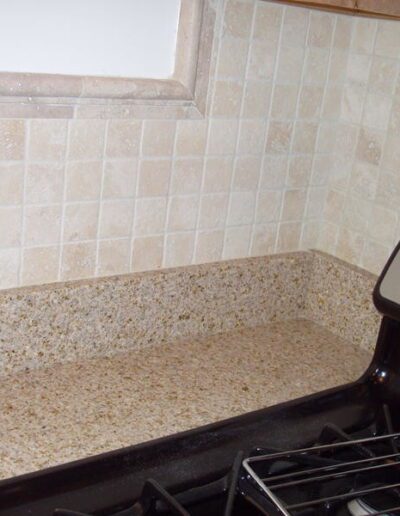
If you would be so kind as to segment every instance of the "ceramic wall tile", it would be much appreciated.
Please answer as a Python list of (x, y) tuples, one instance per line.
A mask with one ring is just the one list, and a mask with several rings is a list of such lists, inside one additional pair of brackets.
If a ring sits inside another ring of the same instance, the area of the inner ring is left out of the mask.
[[(85, 119), (0, 119), (0, 259), (5, 271), (0, 277), (0, 289), (19, 285), (213, 261), (309, 247), (321, 248), (369, 268), (379, 268), (383, 256), (400, 235), (399, 216), (400, 194), (398, 133), (400, 129), (399, 26), (396, 22), (353, 17), (261, 0), (223, 0), (216, 2), (217, 12), (206, 113), (204, 119), (145, 118), (140, 115), (140, 106), (131, 106), (137, 116), (101, 119), (102, 105), (97, 118)], [(34, 274), (34, 264), (49, 256), (49, 270)]]

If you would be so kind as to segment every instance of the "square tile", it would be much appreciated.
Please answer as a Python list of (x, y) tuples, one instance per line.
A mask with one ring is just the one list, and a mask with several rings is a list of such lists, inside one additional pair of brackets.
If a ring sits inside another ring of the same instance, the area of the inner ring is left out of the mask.
[(79, 243), (67, 244), (63, 246), (62, 255), (61, 278), (63, 280), (70, 280), (93, 277), (95, 272), (96, 250), (96, 242), (88, 242), (86, 243)]
[(221, 260), (224, 241), (224, 230), (211, 230), (209, 231), (201, 231), (198, 233), (195, 251), (194, 263), (200, 263), (215, 262)]
[(170, 198), (169, 206), (168, 221), (167, 226), (169, 231), (177, 231), (193, 229), (195, 228), (197, 220), (198, 206), (198, 196), (178, 196)]
[(276, 240), (277, 234), (277, 224), (273, 223), (268, 224), (259, 224), (254, 226), (254, 231), (251, 246), (250, 256), (261, 256), (270, 254), (274, 253), (275, 249)]
[(63, 161), (65, 158), (67, 139), (68, 120), (53, 120), (47, 119), (45, 120), (32, 120), (30, 123), (29, 148), (29, 159), (34, 161), (36, 160)]
[(56, 163), (30, 163), (29, 165), (28, 163), (25, 184), (25, 202), (30, 203), (41, 203), (45, 204), (50, 203), (57, 203), (61, 202), (63, 197), (64, 175), (64, 165)]
[(132, 257), (132, 271), (154, 270), (161, 267), (163, 258), (164, 240), (164, 236), (152, 236), (150, 237), (143, 237), (135, 238), (133, 242)]
[(377, 55), (394, 58), (398, 58), (400, 54), (400, 29), (396, 21), (379, 20), (378, 24), (377, 35), (375, 45), (375, 54)]
[(0, 288), (4, 289), (18, 286), (19, 282), (20, 255), (20, 251), (17, 247), (13, 249), (0, 249)]
[(57, 281), (58, 277), (59, 266), (60, 246), (45, 246), (47, 247), (26, 248), (23, 250), (22, 265), (22, 285), (37, 285)]
[(186, 265), (192, 263), (194, 248), (194, 232), (185, 232), (187, 233), (168, 234), (166, 241), (166, 249), (164, 267), (174, 267)]
[(62, 209), (61, 205), (53, 205), (49, 206), (28, 206), (25, 210), (25, 223), (24, 246), (45, 246), (53, 244), (57, 244), (60, 242), (61, 222)]
[(266, 152), (273, 154), (288, 153), (292, 135), (293, 127), (293, 123), (288, 121), (271, 121), (269, 127), (267, 136), (266, 147)]
[(142, 129), (142, 124), (140, 121), (132, 120), (110, 120), (108, 127), (106, 149), (106, 156), (110, 158), (131, 158), (137, 156), (140, 150), (140, 146)]
[(278, 232), (277, 249), (275, 249), (279, 252), (288, 252), (293, 251), (298, 249), (300, 244), (301, 232), (302, 224), (299, 222), (285, 222), (280, 224), (279, 225)]
[(176, 125), (176, 121), (162, 120), (146, 120), (144, 123), (142, 147), (142, 154), (149, 157), (166, 156), (171, 156), (173, 153)]
[(65, 207), (64, 220), (64, 227), (63, 238), (65, 242), (89, 240), (96, 240), (97, 235), (99, 208), (99, 202), (89, 202), (87, 203), (82, 203), (70, 204)]
[(276, 83), (280, 84), (285, 83), (298, 84), (301, 80), (304, 61), (304, 48), (300, 47), (284, 46), (284, 43), (280, 49), (279, 59), (277, 69)]
[(18, 206), (16, 207), (11, 206), (5, 207), (0, 207), (0, 248), (13, 247), (19, 246), (21, 242), (22, 220), (22, 208)]
[(166, 198), (143, 198), (141, 199), (137, 199), (135, 204), (134, 227), (134, 235), (137, 236), (150, 235), (164, 232), (166, 216), (167, 201)]
[(185, 159), (176, 159), (174, 163), (170, 188), (170, 192), (172, 195), (179, 194), (188, 194), (200, 192), (203, 170), (203, 165), (204, 163), (202, 159), (193, 159), (187, 158)]
[(352, 42), (351, 45), (351, 49), (355, 52), (360, 53), (371, 54), (373, 51), (374, 40), (378, 22), (376, 19), (362, 18), (356, 18)]
[(272, 117), (276, 119), (290, 119), (295, 117), (296, 113), (298, 93), (299, 88), (298, 84), (292, 85), (281, 85), (277, 84), (275, 88), (273, 97), (272, 102)]
[(269, 42), (276, 42), (278, 41), (281, 28), (284, 11), (284, 6), (278, 4), (266, 2), (257, 2), (256, 7), (256, 12), (254, 26), (254, 32), (253, 34), (254, 38), (265, 40)]
[(282, 221), (289, 221), (302, 220), (305, 208), (307, 197), (307, 189), (297, 189), (295, 190), (287, 190), (284, 194), (282, 216)]
[(238, 0), (230, 0), (226, 7), (224, 15), (224, 25), (226, 33), (234, 37), (246, 38), (250, 36), (254, 7), (253, 3), (249, 3)]
[(136, 189), (137, 171), (138, 165), (137, 160), (120, 160), (116, 161), (107, 161), (105, 164), (103, 190), (103, 199), (111, 199), (129, 197), (135, 196)]
[(227, 228), (225, 232), (225, 239), (223, 253), (223, 259), (234, 259), (247, 257), (249, 253), (249, 249), (251, 236), (251, 226), (247, 225), (248, 226), (235, 227)]
[(227, 158), (223, 157), (206, 158), (203, 187), (203, 191), (208, 193), (229, 191), (230, 187), (233, 169), (233, 158), (231, 157)]
[(234, 117), (238, 116), (240, 112), (243, 89), (243, 83), (237, 81), (221, 80), (216, 80), (215, 85), (212, 107), (212, 116), (217, 117)]
[(235, 161), (233, 185), (233, 190), (238, 191), (244, 191), (255, 190), (257, 189), (261, 170), (261, 156), (239, 156)]
[(230, 203), (228, 214), (227, 223), (228, 226), (251, 224), (253, 220), (255, 209), (255, 192), (231, 192)]
[(25, 142), (26, 132), (25, 123), (23, 120), (7, 119), (0, 119), (0, 160), (8, 161), (11, 160), (23, 160), (25, 156)]
[(310, 14), (310, 23), (308, 37), (308, 45), (317, 47), (321, 48), (325, 48), (330, 47), (331, 43), (334, 25), (334, 17), (329, 13), (324, 13), (316, 11), (312, 11)]
[(297, 8), (296, 6), (288, 6), (285, 11), (282, 29), (282, 45), (296, 48), (305, 46), (310, 13), (308, 9)]
[(0, 205), (19, 204), (22, 202), (23, 194), (24, 172), (24, 167), (22, 163), (0, 163)]
[(87, 162), (70, 162), (67, 164), (66, 175), (66, 197), (67, 201), (99, 200), (100, 195), (103, 163), (99, 161), (89, 161)]
[(207, 120), (179, 120), (177, 123), (176, 148), (176, 156), (203, 156), (206, 145), (208, 124)]
[(222, 193), (218, 194), (213, 194), (203, 195), (200, 202), (199, 229), (209, 229), (220, 228), (224, 226), (228, 207), (229, 197), (228, 193)]
[(310, 181), (311, 174), (313, 161), (312, 156), (295, 155), (290, 158), (288, 178), (287, 179), (287, 185), (291, 188), (307, 187)]
[(105, 131), (106, 123), (102, 120), (89, 119), (87, 120), (84, 119), (80, 120), (70, 120), (70, 124), (69, 147), (68, 158), (74, 160), (97, 160), (102, 159), (104, 150)]
[(121, 274), (129, 272), (130, 266), (130, 240), (126, 239), (120, 239), (116, 240), (104, 240), (99, 242), (97, 272), (97, 276), (104, 276), (117, 274)]
[(373, 129), (367, 128), (362, 128), (360, 132), (358, 142), (357, 149), (356, 153), (359, 160), (369, 163), (373, 165), (379, 165), (382, 153), (383, 139), (383, 134), (380, 132)]
[(243, 109), (242, 113), (244, 118), (263, 118), (267, 116), (269, 107), (272, 87), (270, 82), (257, 80), (252, 80), (248, 79), (245, 84), (245, 90), (243, 102)]
[(249, 59), (248, 74), (247, 73), (248, 78), (252, 79), (273, 80), (275, 65), (278, 53), (278, 43), (269, 43), (268, 41), (258, 40), (253, 40), (252, 42)]
[(261, 174), (260, 186), (261, 190), (270, 189), (276, 189), (281, 188), (285, 185), (288, 166), (288, 159), (286, 155), (265, 155), (264, 158)]
[(132, 224), (134, 203), (133, 200), (126, 199), (124, 200), (106, 201), (102, 202), (100, 211), (99, 234), (100, 238), (109, 238), (107, 239), (127, 237), (130, 235)]
[(374, 94), (367, 94), (364, 104), (364, 108), (362, 121), (363, 125), (384, 131), (387, 129), (391, 113), (392, 103), (391, 99), (385, 96)]
[(167, 194), (170, 181), (171, 169), (172, 164), (171, 160), (165, 159), (152, 160), (150, 159), (141, 159), (139, 166), (139, 178), (137, 195), (141, 197), (163, 196)]
[(266, 126), (266, 121), (262, 120), (242, 120), (240, 124), (240, 129), (238, 145), (238, 154), (261, 154), (263, 150), (265, 138)]
[(238, 124), (237, 120), (226, 120), (212, 119), (211, 124), (208, 145), (208, 154), (213, 155), (232, 155), (235, 153)]
[(230, 77), (233, 78), (243, 78), (245, 73), (249, 43), (246, 39), (229, 37), (228, 35), (222, 38), (218, 56), (217, 75), (218, 78)]
[(275, 221), (279, 220), (281, 208), (282, 200), (282, 192), (275, 190), (267, 190), (259, 192), (256, 213), (256, 222), (257, 224)]
[(297, 153), (308, 154), (314, 154), (318, 129), (321, 126), (315, 122), (309, 122), (297, 121), (295, 125), (294, 131), (293, 144), (293, 152)]

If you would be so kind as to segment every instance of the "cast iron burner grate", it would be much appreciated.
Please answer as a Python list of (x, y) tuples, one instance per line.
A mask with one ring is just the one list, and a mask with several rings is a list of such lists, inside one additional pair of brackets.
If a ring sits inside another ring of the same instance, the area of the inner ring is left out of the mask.
[[(225, 499), (224, 506), (220, 516), (231, 516), (233, 512), (239, 477), (243, 460), (243, 452), (239, 451), (237, 455), (231, 469), (227, 475), (213, 482), (190, 489), (173, 496), (162, 487), (159, 483), (152, 479), (147, 480), (143, 487), (141, 495), (137, 502), (133, 504), (130, 508), (112, 514), (109, 516), (141, 516), (158, 514), (180, 516), (191, 516), (184, 506), (189, 506), (214, 497), (223, 495)], [(79, 512), (61, 509), (56, 509), (53, 516), (92, 516)]]
[(333, 425), (326, 425), (317, 444), (313, 447), (281, 452), (257, 450), (256, 455), (245, 459), (242, 464), (248, 479), (264, 495), (267, 514), (290, 516), (297, 515), (319, 515), (324, 514), (362, 516), (371, 514), (388, 516), (400, 513), (400, 454), (398, 446), (400, 433), (394, 433), (388, 408), (384, 405), (383, 412), (387, 434), (355, 439)]
[[(144, 484), (140, 498), (126, 509), (105, 514), (109, 516), (146, 516), (161, 515), (168, 516), (213, 515), (228, 516), (262, 514), (270, 516), (365, 516), (370, 514), (390, 516), (400, 515), (400, 433), (395, 433), (388, 407), (384, 405), (373, 426), (360, 432), (349, 435), (333, 424), (325, 425), (315, 446), (288, 451), (265, 449), (256, 449), (247, 459), (239, 451), (229, 473), (218, 480), (202, 485), (196, 485), (190, 489), (172, 495), (152, 478)], [(94, 516), (79, 512), (57, 509), (53, 516)], [(207, 503), (218, 498), (221, 502), (220, 509), (210, 512)]]

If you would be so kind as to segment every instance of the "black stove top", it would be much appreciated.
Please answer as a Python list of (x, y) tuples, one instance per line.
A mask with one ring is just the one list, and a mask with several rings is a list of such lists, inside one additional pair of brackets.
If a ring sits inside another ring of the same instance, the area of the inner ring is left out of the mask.
[[(242, 451), (238, 452), (228, 473), (220, 478), (204, 484), (200, 483), (186, 490), (172, 494), (166, 490), (155, 480), (149, 479), (145, 482), (139, 498), (129, 507), (109, 514), (113, 516), (174, 515), (180, 516), (203, 515), (233, 516), (238, 515), (317, 515), (358, 516), (366, 514), (383, 514), (392, 515), (400, 513), (400, 452), (398, 446), (399, 434), (394, 433), (392, 419), (388, 406), (383, 404), (381, 412), (370, 427), (350, 435), (335, 425), (326, 424), (314, 446), (304, 449), (287, 451), (264, 449), (254, 450), (247, 458)], [(89, 516), (89, 514), (69, 510), (57, 509), (53, 516)]]
[[(398, 246), (381, 276), (374, 292), (374, 300), (384, 314), (373, 360), (365, 374), (355, 382), (296, 400), (172, 436), (0, 482), (0, 516), (102, 516), (186, 515), (196, 516), (311, 515), (362, 516), (369, 514), (388, 515), (400, 514), (400, 455), (398, 450), (400, 423), (400, 291), (392, 288), (394, 279), (400, 276), (400, 246)], [(391, 268), (391, 262), (398, 255), (395, 272)], [(388, 292), (388, 300), (381, 295)]]

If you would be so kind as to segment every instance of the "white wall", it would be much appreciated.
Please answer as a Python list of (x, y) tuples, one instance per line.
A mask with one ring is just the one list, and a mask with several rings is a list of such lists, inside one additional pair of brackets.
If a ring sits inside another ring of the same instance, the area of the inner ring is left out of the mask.
[(176, 39), (179, 14), (180, 0), (11, 0), (0, 0), (0, 71), (133, 77), (166, 78), (171, 76), (174, 67)]

